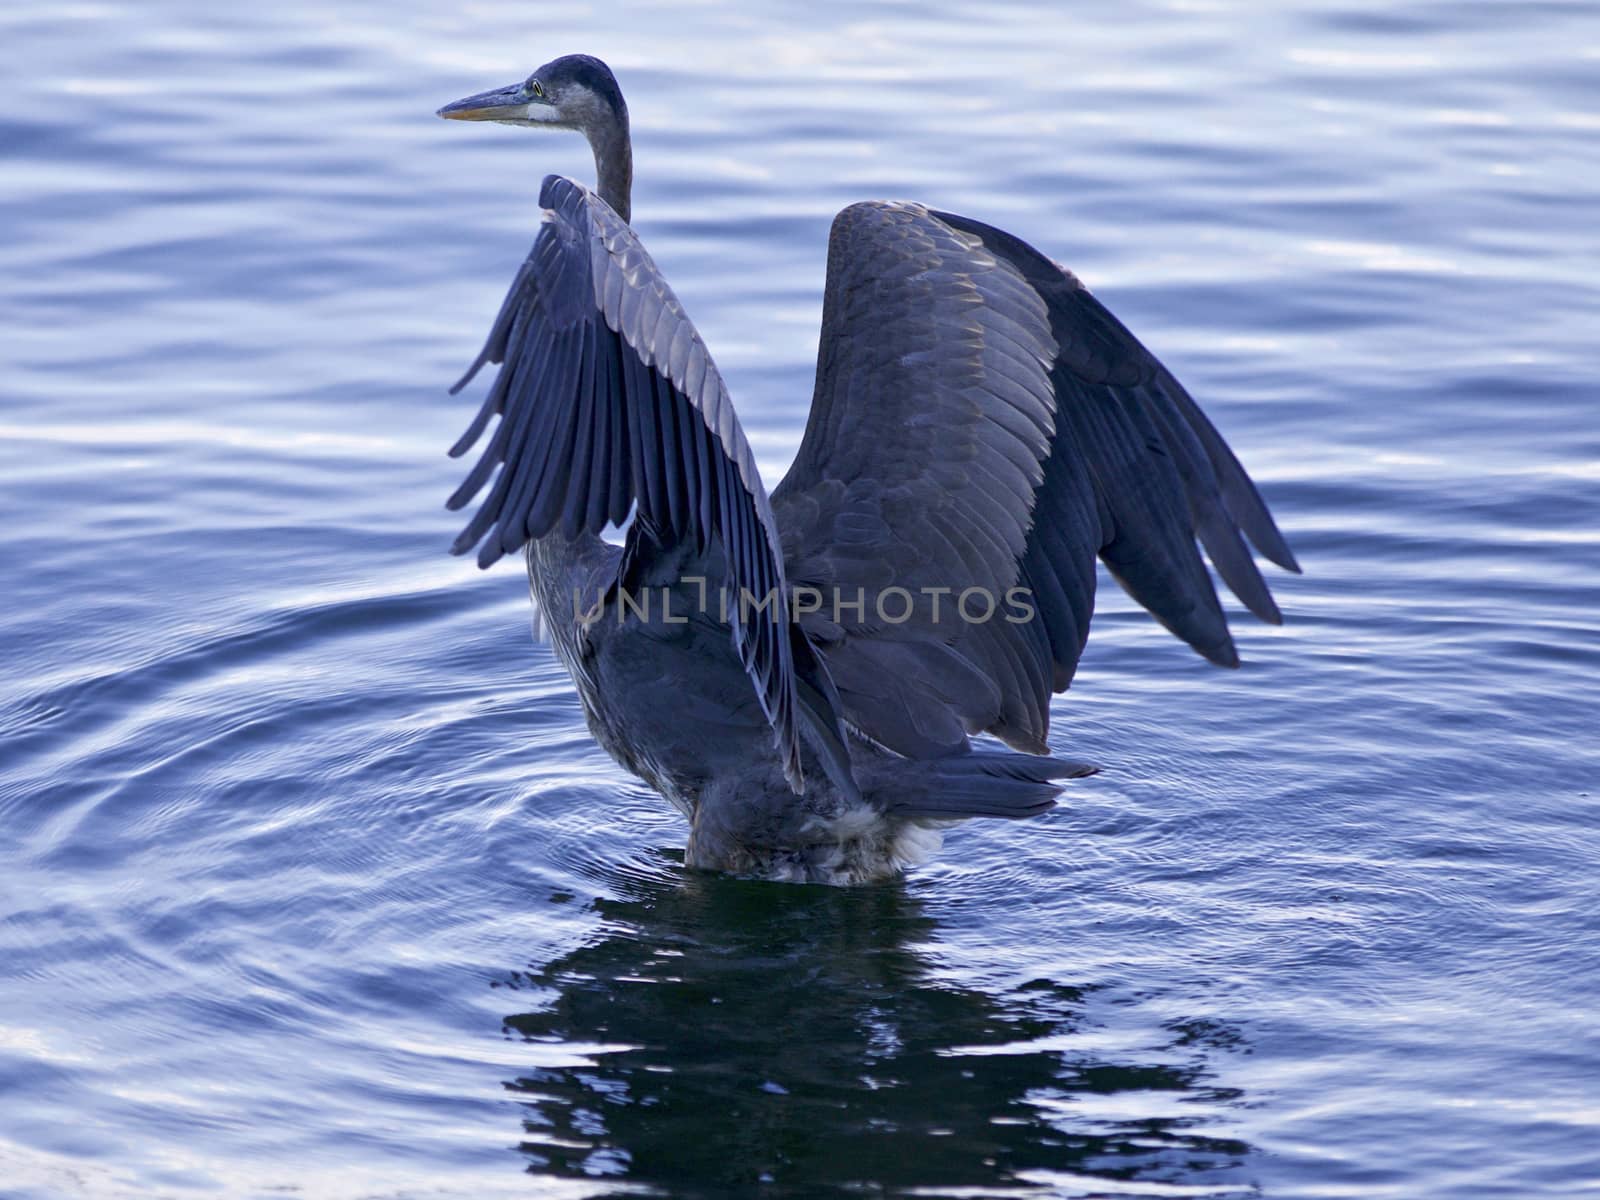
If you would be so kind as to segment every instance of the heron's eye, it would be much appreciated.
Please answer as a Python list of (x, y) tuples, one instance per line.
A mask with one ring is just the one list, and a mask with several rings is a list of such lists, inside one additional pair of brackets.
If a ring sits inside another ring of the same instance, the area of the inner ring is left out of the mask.
[(545, 93), (541, 82), (535, 78), (530, 78), (525, 84), (525, 90), (532, 95), (536, 97), (543, 98)]

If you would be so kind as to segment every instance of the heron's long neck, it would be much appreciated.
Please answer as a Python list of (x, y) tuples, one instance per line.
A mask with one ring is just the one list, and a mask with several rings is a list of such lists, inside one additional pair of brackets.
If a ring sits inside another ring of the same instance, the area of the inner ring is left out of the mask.
[(620, 116), (590, 129), (589, 138), (596, 165), (598, 194), (625, 221), (631, 221), (632, 154), (627, 113), (624, 109)]

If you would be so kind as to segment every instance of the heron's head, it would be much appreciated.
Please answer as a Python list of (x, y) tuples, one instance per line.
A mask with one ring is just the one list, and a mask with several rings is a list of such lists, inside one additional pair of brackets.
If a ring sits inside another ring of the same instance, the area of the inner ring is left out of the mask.
[(439, 109), (437, 115), (446, 119), (499, 122), (508, 124), (580, 130), (591, 137), (605, 128), (627, 128), (627, 110), (615, 78), (604, 62), (589, 55), (566, 55), (541, 66), (521, 82), (460, 99)]

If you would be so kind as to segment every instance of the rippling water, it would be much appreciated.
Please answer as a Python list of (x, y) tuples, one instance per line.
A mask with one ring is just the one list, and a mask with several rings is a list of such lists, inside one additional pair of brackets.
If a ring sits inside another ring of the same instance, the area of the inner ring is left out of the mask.
[[(221, 5), (177, 2), (4, 10), (10, 62), (0, 157), (0, 578), (0, 1189), (6, 1196), (605, 1196), (639, 1185), (672, 1195), (1570, 1196), (1600, 1192), (1600, 778), (1600, 426), (1595, 385), (1600, 303), (1600, 17), (1591, 3), (1136, 3), (1063, 9), (887, 3), (817, 7), (344, 4)], [(614, 64), (635, 110), (637, 225), (718, 356), (769, 478), (778, 479), (804, 427), (830, 216), (857, 197), (913, 197), (1008, 227), (1069, 264), (1186, 379), (1260, 481), (1308, 571), (1274, 581), (1288, 625), (1237, 623), (1246, 669), (1209, 669), (1108, 588), (1079, 680), (1057, 706), (1056, 747), (1107, 768), (1035, 823), (964, 826), (904, 885), (845, 892), (686, 874), (681, 822), (590, 744), (566, 676), (529, 639), (525, 588), (512, 567), (484, 574), (443, 554), (456, 522), (439, 507), (460, 469), (442, 457), (474, 404), (445, 398), (532, 236), (539, 177), (591, 170), (577, 139), (435, 121), (434, 107), (577, 49)]]

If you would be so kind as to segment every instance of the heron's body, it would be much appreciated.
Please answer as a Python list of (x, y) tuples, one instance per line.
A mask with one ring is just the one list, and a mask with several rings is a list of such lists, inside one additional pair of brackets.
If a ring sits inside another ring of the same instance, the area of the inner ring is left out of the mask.
[[(1089, 629), (1097, 553), (1134, 597), (1210, 660), (1236, 665), (1232, 641), (1194, 540), (1200, 538), (1226, 582), (1263, 620), (1280, 619), (1243, 539), (1291, 570), (1295, 563), (1243, 469), (1179, 384), (1070, 274), (1009, 234), (919, 205), (872, 202), (850, 206), (834, 223), (813, 411), (794, 468), (769, 498), (711, 357), (627, 221), (632, 167), (622, 95), (603, 63), (575, 55), (543, 66), (525, 84), (448, 105), (442, 115), (583, 129), (595, 150), (601, 193), (552, 175), (540, 190), (545, 222), (477, 362), (505, 364), (459, 452), (500, 416), (485, 454), (451, 504), (461, 505), (499, 473), (456, 550), (480, 545), (480, 563), (525, 547), (531, 590), (552, 644), (574, 679), (590, 729), (609, 754), (671, 801), (690, 821), (689, 864), (775, 878), (853, 883), (892, 874), (936, 848), (944, 824), (970, 816), (1031, 816), (1049, 807), (1060, 781), (1092, 769), (1048, 755), (1049, 699), (1068, 684)], [(613, 547), (597, 534), (627, 523), (627, 544)], [(993, 734), (1012, 750), (975, 748), (975, 733)]]
[[(627, 606), (607, 592), (616, 578), (621, 550), (590, 534), (572, 540), (556, 533), (528, 544), (526, 555), (531, 590), (552, 647), (574, 680), (589, 729), (604, 750), (672, 803), (690, 823), (688, 864), (781, 879), (860, 883), (924, 859), (940, 845), (942, 819), (895, 814), (907, 789), (937, 785), (938, 769), (892, 756), (859, 739), (852, 745), (852, 768), (861, 796), (845, 796), (810, 752), (801, 749), (806, 791), (798, 797), (786, 780), (765, 715), (713, 603), (702, 609), (700, 585), (682, 579), (715, 579), (718, 563), (687, 562), (676, 578), (646, 585)], [(577, 607), (583, 619), (565, 619)]]

